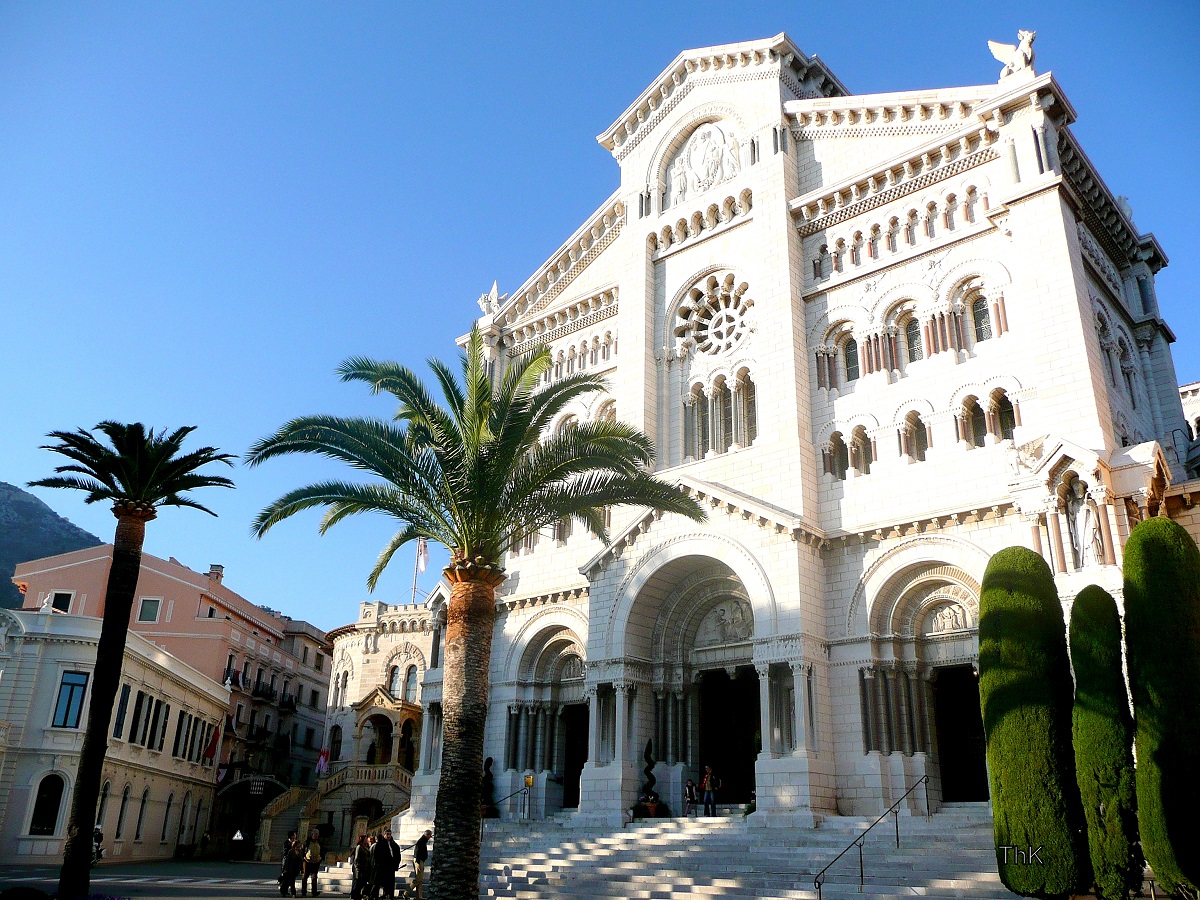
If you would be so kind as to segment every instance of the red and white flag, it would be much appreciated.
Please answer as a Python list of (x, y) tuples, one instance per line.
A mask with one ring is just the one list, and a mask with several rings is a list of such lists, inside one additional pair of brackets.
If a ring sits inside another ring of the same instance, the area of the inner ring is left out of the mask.
[(221, 726), (215, 726), (210, 741), (203, 755), (204, 759), (213, 760), (217, 753), (222, 731)]
[(329, 768), (328, 764), (329, 760), (329, 749), (322, 749), (319, 754), (316, 766), (316, 775), (323, 776), (328, 774)]
[(416, 563), (418, 572), (423, 573), (426, 569), (429, 559), (428, 544), (426, 538), (418, 538), (416, 554)]

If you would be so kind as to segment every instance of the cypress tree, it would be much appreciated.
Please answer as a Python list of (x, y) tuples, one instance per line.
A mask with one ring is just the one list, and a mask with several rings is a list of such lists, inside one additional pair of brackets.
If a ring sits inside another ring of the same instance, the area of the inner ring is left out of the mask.
[(1062, 609), (1049, 567), (1040, 555), (1024, 547), (1009, 547), (993, 555), (986, 570), (982, 588), (979, 629), (980, 691), (994, 819), (997, 860), (1001, 880), (1009, 890), (1028, 897), (1065, 897), (1092, 884), (1070, 738), (1072, 690)]
[(1123, 900), (1142, 883), (1143, 864), (1138, 844), (1132, 746), (1133, 726), (1122, 668), (1121, 624), (1114, 598), (1098, 586), (1090, 585), (1077, 595), (1071, 612), (1069, 640), (1075, 679), (1075, 698), (1072, 720), (1076, 775), (1087, 825), (1089, 851), (1098, 897), (1102, 900)]
[(1124, 574), (1127, 658), (1135, 718), (1136, 784), (1139, 829), (1143, 851), (1158, 880), (1173, 895), (1194, 896), (1200, 889), (1200, 675), (1200, 550), (1185, 529), (1166, 518), (1151, 518), (1135, 526), (1125, 547)]

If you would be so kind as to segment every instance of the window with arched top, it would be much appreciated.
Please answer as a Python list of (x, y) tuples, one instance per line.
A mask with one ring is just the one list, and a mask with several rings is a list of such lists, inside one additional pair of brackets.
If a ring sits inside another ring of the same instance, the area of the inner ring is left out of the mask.
[(344, 707), (349, 706), (350, 702), (348, 696), (348, 683), (349, 673), (346, 669), (341, 676), (341, 705)]
[(907, 217), (905, 225), (905, 239), (908, 246), (916, 245), (919, 220), (918, 213), (914, 210), (910, 210)]
[(987, 424), (985, 412), (975, 396), (970, 396), (964, 401), (961, 419), (962, 431), (962, 439), (972, 448), (982, 447), (986, 444)]
[(902, 435), (902, 451), (914, 461), (925, 461), (928, 447), (928, 430), (926, 425), (918, 412), (914, 411), (906, 415), (904, 429)]
[(190, 819), (192, 807), (192, 795), (190, 790), (185, 795), (183, 803), (177, 833), (177, 842), (186, 844), (191, 842), (189, 840), (190, 834)]
[(991, 339), (992, 335), (991, 315), (987, 298), (979, 295), (971, 304), (971, 313), (973, 324), (975, 342), (982, 342)]
[(168, 797), (166, 802), (160, 837), (160, 842), (167, 842), (169, 824), (174, 801), (174, 796), (172, 792)]
[(65, 785), (64, 778), (56, 773), (50, 773), (43, 777), (37, 788), (29, 831), (29, 836), (53, 836), (57, 831)]
[(846, 340), (843, 345), (844, 375), (847, 383), (857, 380), (860, 373), (858, 347), (857, 342), (851, 337)]
[(147, 810), (149, 802), (150, 790), (145, 788), (141, 797), (135, 831), (135, 835), (134, 839), (138, 841), (142, 840), (143, 830)]
[(825, 452), (826, 456), (826, 471), (838, 480), (845, 480), (849, 467), (849, 450), (845, 441), (840, 432), (834, 432), (830, 438), (828, 447)]
[(684, 416), (684, 439), (685, 455), (694, 459), (703, 459), (710, 449), (710, 422), (708, 398), (700, 385), (695, 385), (685, 401)]
[(392, 666), (389, 671), (388, 688), (389, 693), (394, 697), (399, 697), (401, 689), (401, 671), (399, 666)]
[(610, 400), (602, 404), (597, 413), (595, 419), (598, 421), (612, 424), (617, 421), (616, 410), (616, 405), (614, 401)]
[(748, 372), (743, 370), (738, 377), (734, 394), (735, 417), (734, 422), (734, 441), (741, 447), (751, 446), (757, 435), (756, 387)]
[(115, 832), (115, 838), (119, 840), (123, 837), (124, 830), (131, 790), (130, 786), (126, 785), (123, 790), (118, 813), (118, 817)]
[(904, 330), (907, 359), (910, 363), (918, 361), (923, 358), (921, 327), (916, 317), (909, 317), (904, 326)]
[(858, 475), (869, 475), (873, 460), (873, 449), (871, 441), (864, 426), (857, 426), (852, 433), (850, 452), (850, 465)]
[(1005, 391), (999, 391), (994, 394), (993, 399), (996, 428), (1000, 438), (1013, 441), (1016, 427), (1016, 411), (1013, 403)]
[(330, 761), (337, 761), (341, 758), (343, 738), (343, 730), (341, 725), (334, 725), (330, 730), (330, 746), (329, 757)]
[(416, 665), (410, 665), (406, 672), (404, 686), (404, 700), (410, 703), (415, 703), (417, 698), (418, 678), (418, 670)]
[(718, 453), (723, 453), (728, 451), (732, 442), (733, 411), (732, 406), (732, 394), (725, 380), (721, 378), (714, 386), (711, 399), (711, 420), (713, 427), (712, 448)]
[(110, 781), (104, 781), (99, 797), (96, 818), (96, 824), (103, 830), (107, 809), (107, 805), (110, 792)]

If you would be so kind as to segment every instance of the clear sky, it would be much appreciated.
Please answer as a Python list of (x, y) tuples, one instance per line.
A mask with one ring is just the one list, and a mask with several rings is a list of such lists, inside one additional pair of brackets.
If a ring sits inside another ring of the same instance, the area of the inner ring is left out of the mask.
[[(1200, 2), (813, 3), (641, 2), (532, 4), (302, 3), (0, 3), (0, 414), (0, 480), (21, 484), (50, 473), (57, 457), (38, 448), (48, 430), (91, 426), (103, 419), (199, 426), (193, 439), (238, 454), (289, 417), (307, 412), (390, 415), (391, 405), (335, 378), (335, 366), (352, 353), (419, 365), (429, 355), (449, 356), (479, 310), (475, 301), (498, 278), (501, 292), (513, 291), (617, 186), (617, 163), (594, 140), (681, 50), (787, 32), (807, 54), (818, 54), (854, 93), (994, 83), (999, 72), (986, 39), (1015, 42), (1017, 28), (1037, 29), (1037, 70), (1052, 70), (1080, 115), (1073, 130), (1114, 193), (1129, 196), (1139, 228), (1156, 233), (1172, 262), (1157, 279), (1161, 308), (1179, 340), (1174, 349), (1179, 381), (1200, 380), (1200, 283), (1194, 185), (1200, 154)], [(328, 628), (354, 619), (374, 557), (393, 529), (386, 520), (362, 518), (317, 537), (317, 513), (284, 523), (259, 542), (248, 536), (254, 512), (291, 486), (348, 473), (331, 463), (296, 459), (232, 472), (239, 488), (197, 496), (220, 516), (166, 509), (147, 531), (146, 551), (201, 569), (224, 563), (227, 585), (250, 599)], [(115, 521), (107, 509), (65, 492), (38, 489), (39, 497), (81, 526), (110, 541)], [(411, 591), (413, 554), (400, 553), (374, 596), (397, 603)], [(437, 548), (421, 589), (431, 589), (445, 555)]]

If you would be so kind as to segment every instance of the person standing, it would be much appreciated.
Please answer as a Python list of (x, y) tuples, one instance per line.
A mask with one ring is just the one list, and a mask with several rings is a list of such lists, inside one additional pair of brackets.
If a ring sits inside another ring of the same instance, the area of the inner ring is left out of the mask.
[(372, 867), (369, 840), (365, 834), (358, 838), (351, 856), (352, 873), (353, 877), (352, 882), (351, 896), (352, 900), (363, 900), (369, 895), (372, 882)]
[(414, 845), (415, 875), (415, 897), (419, 900), (423, 900), (422, 885), (426, 862), (429, 854), (428, 847), (429, 840), (432, 838), (433, 832), (427, 829)]
[(715, 794), (720, 788), (720, 780), (715, 774), (711, 766), (706, 766), (704, 775), (701, 786), (703, 791), (704, 816), (716, 816), (716, 811)]
[(699, 805), (699, 798), (696, 783), (689, 778), (686, 782), (684, 790), (684, 816), (689, 817)]
[(302, 873), (304, 847), (296, 837), (296, 832), (291, 832), (285, 846), (281, 865), (280, 882), (280, 891), (282, 897), (296, 897), (296, 878)]
[(400, 849), (393, 839), (390, 828), (385, 830), (383, 835), (374, 846), (371, 853), (372, 871), (372, 881), (371, 900), (378, 900), (382, 896), (389, 898), (394, 898), (396, 872), (400, 864)]
[(317, 829), (313, 829), (304, 850), (303, 857), (303, 872), (301, 878), (301, 896), (307, 896), (308, 883), (311, 877), (312, 893), (314, 897), (320, 897), (318, 886), (318, 875), (323, 859), (323, 849), (320, 843), (320, 837)]

